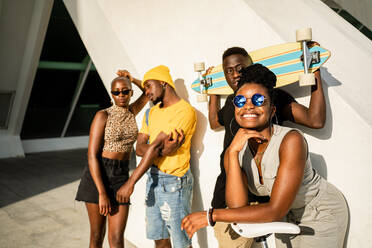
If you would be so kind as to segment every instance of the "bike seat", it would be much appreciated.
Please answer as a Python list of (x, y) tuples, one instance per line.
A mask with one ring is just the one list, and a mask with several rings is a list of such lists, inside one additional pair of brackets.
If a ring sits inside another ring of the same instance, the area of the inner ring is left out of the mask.
[(236, 233), (244, 237), (251, 238), (253, 238), (263, 236), (274, 233), (291, 234), (299, 234), (300, 232), (300, 228), (296, 225), (291, 223), (283, 222), (270, 222), (266, 223), (231, 223), (231, 226)]

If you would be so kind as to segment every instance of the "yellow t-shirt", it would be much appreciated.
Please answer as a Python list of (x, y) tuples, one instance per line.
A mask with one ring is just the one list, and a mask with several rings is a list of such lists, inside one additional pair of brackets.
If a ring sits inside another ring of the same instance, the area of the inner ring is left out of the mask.
[(176, 129), (182, 129), (185, 136), (185, 140), (181, 147), (174, 153), (168, 156), (165, 156), (155, 159), (154, 163), (162, 172), (180, 177), (184, 175), (188, 170), (190, 166), (190, 156), (191, 138), (195, 131), (197, 118), (194, 108), (188, 103), (182, 99), (180, 101), (166, 108), (160, 108), (160, 103), (151, 108), (148, 115), (147, 124), (146, 121), (146, 113), (144, 116), (140, 132), (149, 136), (149, 143), (152, 143), (156, 138), (158, 134), (162, 131), (167, 134), (169, 134)]

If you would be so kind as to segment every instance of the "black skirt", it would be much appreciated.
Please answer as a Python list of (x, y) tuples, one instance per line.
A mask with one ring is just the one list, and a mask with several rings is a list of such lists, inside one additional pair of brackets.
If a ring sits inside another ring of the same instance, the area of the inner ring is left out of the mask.
[[(128, 180), (129, 176), (129, 161), (114, 160), (106, 158), (101, 158), (100, 165), (102, 180), (111, 203), (113, 206), (118, 205), (127, 205), (131, 203), (120, 203), (116, 201), (116, 193), (123, 184)], [(78, 189), (75, 200), (98, 204), (99, 200), (99, 196), (98, 191), (89, 171), (89, 166), (87, 165), (84, 170)]]

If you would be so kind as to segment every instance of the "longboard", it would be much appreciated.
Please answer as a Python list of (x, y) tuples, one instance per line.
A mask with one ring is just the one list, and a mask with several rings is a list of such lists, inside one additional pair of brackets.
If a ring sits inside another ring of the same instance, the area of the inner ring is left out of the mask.
[[(249, 53), (254, 63), (259, 63), (267, 67), (276, 74), (277, 78), (276, 87), (281, 87), (299, 81), (299, 75), (304, 73), (304, 66), (301, 57), (303, 53), (301, 43), (297, 42), (293, 42), (291, 43), (286, 43), (272, 46), (253, 51)], [(226, 81), (222, 67), (222, 63), (212, 69), (210, 73), (205, 76), (212, 79), (212, 84), (206, 88), (206, 94), (225, 95), (233, 94), (233, 90), (231, 89)], [(316, 70), (329, 59), (331, 55), (330, 51), (317, 45), (315, 45), (309, 49), (309, 53), (319, 52), (319, 62), (313, 63), (309, 66), (309, 72), (313, 72)], [(200, 94), (200, 77), (192, 83), (191, 88)]]

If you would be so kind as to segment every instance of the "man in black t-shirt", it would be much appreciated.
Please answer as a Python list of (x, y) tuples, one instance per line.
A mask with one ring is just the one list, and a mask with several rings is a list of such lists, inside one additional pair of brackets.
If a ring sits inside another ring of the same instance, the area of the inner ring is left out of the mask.
[[(290, 121), (312, 128), (323, 128), (326, 117), (326, 109), (324, 95), (319, 70), (315, 71), (316, 84), (311, 89), (311, 97), (309, 107), (306, 107), (300, 104), (288, 93), (280, 89), (276, 89), (276, 99), (274, 103), (276, 107), (276, 118), (273, 119), (280, 125), (285, 121)], [(226, 100), (224, 106), (220, 109), (220, 96), (211, 94), (209, 104), (209, 119), (210, 127), (214, 130), (218, 129), (223, 126), (225, 130), (223, 151), (220, 156), (220, 164), (221, 172), (216, 181), (213, 198), (211, 203), (213, 208), (226, 208), (225, 195), (225, 186), (226, 178), (223, 161), (224, 153), (226, 149), (230, 144), (239, 127), (234, 117), (233, 95), (229, 95)], [(226, 80), (235, 92), (240, 76), (239, 70), (252, 64), (252, 59), (244, 49), (239, 47), (233, 47), (226, 50), (222, 56), (223, 62), (223, 68)], [(215, 227), (215, 235), (219, 243), (219, 247), (250, 247), (252, 240), (240, 237), (239, 239), (231, 229), (227, 223), (217, 223)], [(256, 198), (251, 193), (248, 199), (255, 201), (264, 202), (269, 200), (267, 197), (263, 198)]]

